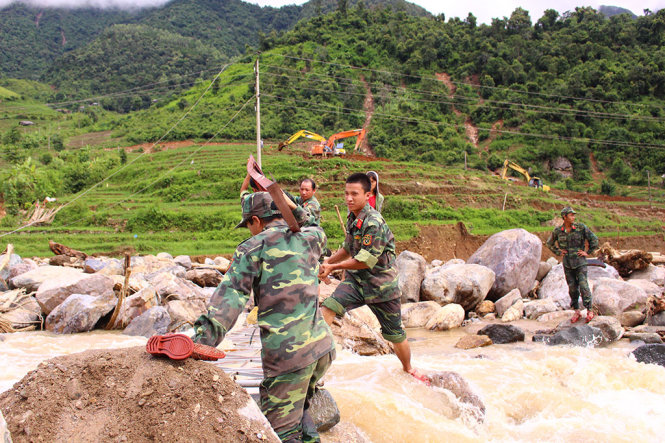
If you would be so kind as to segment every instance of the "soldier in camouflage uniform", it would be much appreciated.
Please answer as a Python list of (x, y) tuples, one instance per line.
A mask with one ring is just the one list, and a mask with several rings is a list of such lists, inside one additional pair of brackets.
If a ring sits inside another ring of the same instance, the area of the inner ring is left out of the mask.
[(336, 315), (342, 316), (346, 311), (367, 305), (377, 318), (381, 326), (382, 337), (393, 343), (395, 352), (405, 371), (420, 380), (429, 384), (429, 379), (411, 366), (410, 358), (411, 354), (405, 331), (401, 325), (401, 304), (395, 260), (395, 252), (394, 237), (382, 216), (368, 204), (370, 193), (370, 181), (366, 174), (357, 173), (348, 177), (345, 186), (345, 196), (349, 211), (346, 228), (346, 237), (342, 248), (325, 260), (321, 266), (319, 277), (324, 280), (332, 270), (345, 270), (345, 278), (335, 290), (333, 294), (323, 302), (323, 316), (330, 325)]
[(321, 206), (315, 196), (316, 188), (316, 184), (311, 178), (305, 178), (300, 184), (299, 193), (300, 191), (300, 196), (295, 197), (295, 202), (314, 216), (316, 223), (320, 225), (321, 213)]
[(316, 383), (326, 372), (335, 356), (334, 344), (329, 327), (323, 319), (318, 304), (318, 260), (326, 240), (323, 230), (313, 222), (313, 217), (303, 209), (286, 199), (299, 223), (304, 226), (299, 233), (292, 233), (267, 192), (249, 193), (243, 190), (242, 202), (243, 218), (238, 227), (249, 227), (252, 237), (240, 244), (235, 252), (229, 269), (210, 300), (207, 314), (200, 317), (195, 324), (194, 342), (217, 346), (242, 312), (252, 292), (258, 311), (258, 323), (260, 330), (264, 379), (260, 386), (260, 407), (281, 440), (287, 442), (320, 441), (307, 410)]
[[(587, 310), (586, 322), (589, 322), (594, 316), (592, 308), (592, 297), (587, 278), (587, 265), (586, 258), (599, 249), (598, 237), (584, 224), (575, 222), (575, 211), (570, 207), (564, 207), (561, 212), (563, 224), (555, 228), (547, 241), (546, 245), (554, 254), (563, 256), (563, 265), (572, 305), (576, 312), (571, 319), (572, 324), (580, 320), (579, 298), (581, 293), (584, 306)], [(588, 251), (585, 250), (585, 241), (589, 243)]]

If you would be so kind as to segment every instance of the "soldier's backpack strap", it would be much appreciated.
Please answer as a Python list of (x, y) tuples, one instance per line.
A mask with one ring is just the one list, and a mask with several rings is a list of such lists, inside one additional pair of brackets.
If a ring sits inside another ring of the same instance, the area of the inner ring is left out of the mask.
[(278, 184), (266, 178), (264, 174), (252, 155), (250, 154), (247, 165), (247, 171), (250, 176), (258, 186), (259, 190), (268, 192), (271, 196), (277, 207), (280, 211), (284, 219), (292, 232), (300, 232), (300, 227), (285, 199), (284, 194)]

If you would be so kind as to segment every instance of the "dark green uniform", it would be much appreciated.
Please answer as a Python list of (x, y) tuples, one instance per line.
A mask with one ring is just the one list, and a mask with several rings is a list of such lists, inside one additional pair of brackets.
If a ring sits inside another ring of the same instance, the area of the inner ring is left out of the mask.
[(309, 199), (307, 201), (303, 201), (301, 196), (295, 196), (295, 203), (301, 206), (306, 210), (312, 215), (314, 216), (316, 224), (320, 225), (321, 215), (321, 206), (315, 196), (313, 196)]
[(564, 226), (562, 225), (555, 228), (547, 241), (546, 245), (555, 255), (560, 255), (563, 249), (567, 251), (562, 260), (566, 279), (569, 289), (569, 293), (573, 309), (579, 309), (579, 296), (582, 295), (583, 303), (587, 309), (591, 309), (592, 301), (591, 293), (587, 279), (587, 266), (586, 258), (577, 255), (577, 251), (581, 250), (585, 250), (585, 239), (589, 244), (588, 254), (593, 254), (599, 247), (598, 238), (588, 227), (581, 223), (573, 223), (570, 232), (566, 232)]
[(345, 270), (345, 279), (336, 289), (332, 295), (324, 301), (323, 305), (342, 316), (346, 310), (350, 310), (367, 304), (380, 322), (383, 338), (396, 344), (401, 342), (407, 337), (401, 325), (401, 306), (395, 257), (395, 248), (393, 235), (380, 213), (367, 204), (356, 217), (351, 211), (348, 216), (346, 229), (347, 233), (343, 246), (350, 256), (367, 265), (369, 269)]
[[(270, 222), (262, 232), (250, 238), (238, 246), (229, 269), (211, 299), (207, 315), (203, 315), (196, 321), (194, 341), (214, 346), (219, 344), (244, 308), (252, 291), (258, 311), (258, 324), (261, 336), (264, 379), (260, 385), (261, 408), (282, 441), (319, 441), (315, 428), (307, 435), (303, 435), (303, 414), (316, 383), (323, 375), (334, 358), (334, 344), (330, 330), (321, 315), (318, 303), (318, 260), (325, 242), (325, 235), (318, 225), (303, 227), (299, 233), (292, 233), (282, 218)], [(299, 207), (293, 212), (297, 220), (304, 225), (313, 224), (313, 217)]]

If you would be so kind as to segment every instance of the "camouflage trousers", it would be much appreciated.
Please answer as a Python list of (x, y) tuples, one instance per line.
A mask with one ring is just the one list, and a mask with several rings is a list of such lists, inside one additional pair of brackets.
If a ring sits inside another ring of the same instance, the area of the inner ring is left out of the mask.
[(296, 371), (274, 377), (267, 377), (260, 384), (260, 406), (262, 411), (279, 437), (284, 442), (320, 442), (319, 436), (311, 418), (307, 412), (309, 401), (314, 394), (315, 386), (318, 381), (327, 371), (335, 357), (335, 350), (333, 350), (305, 368)]
[(564, 267), (565, 278), (568, 285), (572, 308), (576, 310), (579, 309), (579, 297), (582, 296), (584, 308), (591, 309), (592, 303), (592, 297), (587, 278), (587, 266), (581, 266), (577, 268), (570, 268)]

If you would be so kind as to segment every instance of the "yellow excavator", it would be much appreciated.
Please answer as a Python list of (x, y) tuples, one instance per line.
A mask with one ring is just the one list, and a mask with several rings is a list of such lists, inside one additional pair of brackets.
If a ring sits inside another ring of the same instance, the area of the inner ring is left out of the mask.
[(294, 134), (285, 141), (281, 142), (278, 146), (278, 150), (282, 150), (284, 147), (289, 145), (298, 139), (298, 138), (303, 137), (319, 141), (322, 143), (325, 143), (327, 139), (319, 134), (306, 130), (300, 130)]
[(549, 192), (551, 187), (544, 185), (540, 178), (536, 176), (530, 176), (527, 170), (526, 170), (514, 162), (510, 161), (507, 158), (504, 162), (501, 174), (501, 179), (507, 179), (506, 175), (508, 168), (512, 169), (522, 174), (526, 179), (528, 186), (544, 190), (542, 191)]

